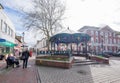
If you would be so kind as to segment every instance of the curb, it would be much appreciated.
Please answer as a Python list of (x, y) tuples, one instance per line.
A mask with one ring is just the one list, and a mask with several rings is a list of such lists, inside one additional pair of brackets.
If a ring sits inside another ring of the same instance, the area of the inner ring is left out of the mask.
[(35, 71), (36, 69), (36, 75), (37, 83), (42, 83), (41, 80), (38, 70), (38, 69), (37, 65)]

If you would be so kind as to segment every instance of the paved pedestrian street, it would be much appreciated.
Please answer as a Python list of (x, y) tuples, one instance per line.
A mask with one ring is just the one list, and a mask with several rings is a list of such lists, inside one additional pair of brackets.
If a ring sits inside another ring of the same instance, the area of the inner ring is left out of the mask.
[(41, 83), (120, 83), (120, 61), (118, 60), (114, 60), (110, 59), (110, 65), (100, 64), (84, 65), (75, 65), (70, 69), (64, 69), (49, 67), (40, 66), (38, 67), (39, 71), (39, 74), (41, 79)]
[[(22, 69), (22, 66), (18, 68), (14, 68), (8, 69), (0, 74), (0, 83), (120, 83), (120, 58), (110, 58), (110, 63), (109, 65), (103, 64), (80, 64), (78, 63), (75, 65), (70, 69), (66, 69), (50, 67), (41, 66), (37, 66), (34, 64), (35, 60), (35, 57), (31, 58), (30, 58), (29, 62), (28, 67), (27, 69)], [(83, 58), (82, 60), (84, 60)]]
[[(21, 65), (21, 66), (17, 68), (13, 68), (11, 67), (12, 68), (9, 67), (8, 69), (4, 68), (1, 70), (4, 71), (0, 73), (0, 83), (38, 83), (37, 76), (37, 70), (35, 64), (34, 66), (35, 62), (35, 57), (31, 57), (33, 58), (30, 58), (28, 63), (28, 67), (25, 69), (22, 68), (22, 61), (20, 65)], [(6, 64), (3, 65), (6, 66)]]

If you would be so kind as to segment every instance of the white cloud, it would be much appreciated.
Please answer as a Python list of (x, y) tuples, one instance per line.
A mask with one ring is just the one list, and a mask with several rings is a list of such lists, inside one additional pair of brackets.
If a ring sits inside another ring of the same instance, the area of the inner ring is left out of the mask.
[(28, 9), (31, 9), (33, 7), (32, 2), (32, 0), (21, 0), (23, 1), (19, 0), (13, 0), (15, 1), (11, 0), (1, 0), (0, 2), (4, 4), (4, 5), (9, 7), (13, 9), (17, 9), (18, 10), (22, 8), (30, 10)]
[[(64, 23), (64, 26), (67, 27), (69, 26), (71, 29), (77, 30), (83, 26), (87, 25), (94, 26), (98, 26), (102, 24), (106, 24), (110, 26), (111, 28), (115, 30), (120, 31), (120, 7), (119, 3), (120, 5), (120, 0), (61, 0), (63, 1), (67, 2), (66, 3), (67, 8), (66, 9), (65, 16), (66, 18), (63, 23)], [(29, 10), (33, 8), (32, 3), (31, 5), (32, 1), (33, 0), (13, 0), (15, 1), (9, 0), (0, 0), (1, 3), (4, 3), (4, 5), (13, 9), (19, 10), (20, 8), (24, 8), (24, 10)], [(34, 42), (36, 42), (37, 39), (40, 39), (41, 36), (35, 37), (33, 33), (36, 33), (34, 32), (27, 32), (25, 36), (25, 41), (29, 43)], [(13, 18), (16, 19), (16, 17)], [(21, 33), (18, 31), (17, 31), (17, 32)]]
[[(25, 30), (25, 29), (21, 21), (23, 21), (21, 19), (21, 15), (19, 14), (23, 14), (22, 13), (21, 9), (26, 10), (31, 10), (33, 6), (32, 5), (32, 0), (22, 0), (24, 1), (18, 0), (14, 0), (14, 2), (10, 0), (1, 0), (0, 3), (2, 3), (2, 5), (6, 8), (8, 9), (5, 9), (5, 11), (8, 16), (14, 24), (17, 29), (16, 28), (16, 33), (19, 35), (24, 36), (22, 34)], [(36, 38), (32, 35), (34, 35), (33, 32), (29, 31), (28, 33), (26, 30), (25, 35), (24, 39), (25, 37), (25, 42), (29, 44), (34, 44), (36, 42)]]
[[(71, 28), (73, 28), (77, 30), (83, 26), (86, 25), (97, 26), (101, 24), (104, 24), (111, 25), (111, 28), (115, 29), (113, 30), (118, 30), (120, 31), (119, 29), (120, 25), (116, 25), (115, 26), (114, 22), (120, 22), (120, 7), (119, 3), (120, 5), (120, 0), (83, 0), (85, 1), (81, 0), (67, 0), (67, 10), (65, 16), (68, 18), (64, 21), (65, 23), (66, 28), (68, 25)], [(117, 26), (117, 28), (115, 27)]]
[[(43, 34), (38, 30), (36, 30), (30, 29), (29, 31), (25, 31), (25, 37), (24, 35), (25, 39), (25, 43), (26, 42), (30, 44), (34, 44), (38, 42), (36, 41), (41, 39), (42, 37), (43, 39)], [(21, 34), (22, 34), (22, 33), (21, 32)]]

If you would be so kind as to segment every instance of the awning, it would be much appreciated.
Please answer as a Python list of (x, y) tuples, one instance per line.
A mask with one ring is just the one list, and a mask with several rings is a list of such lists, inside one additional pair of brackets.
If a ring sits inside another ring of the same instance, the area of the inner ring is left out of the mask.
[(0, 38), (0, 42), (5, 42), (7, 40)]
[(1, 39), (0, 37), (0, 46), (11, 47), (13, 47), (17, 45), (4, 39)]

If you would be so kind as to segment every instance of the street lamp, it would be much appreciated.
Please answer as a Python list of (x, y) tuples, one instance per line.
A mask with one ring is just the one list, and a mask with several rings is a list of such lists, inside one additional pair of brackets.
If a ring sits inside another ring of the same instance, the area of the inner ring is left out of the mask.
[(80, 39), (80, 37), (77, 37), (77, 54), (79, 54), (78, 51), (78, 46)]
[(23, 49), (24, 47), (24, 37), (25, 33), (23, 31), (22, 35), (23, 33)]
[(90, 51), (91, 47), (90, 49), (91, 45), (92, 44), (88, 43), (88, 50), (90, 53), (91, 49)]
[(91, 52), (92, 50), (91, 56), (93, 54), (94, 46), (94, 40), (92, 36), (91, 38)]
[(101, 43), (102, 53), (102, 57), (103, 55), (103, 36), (101, 36)]

